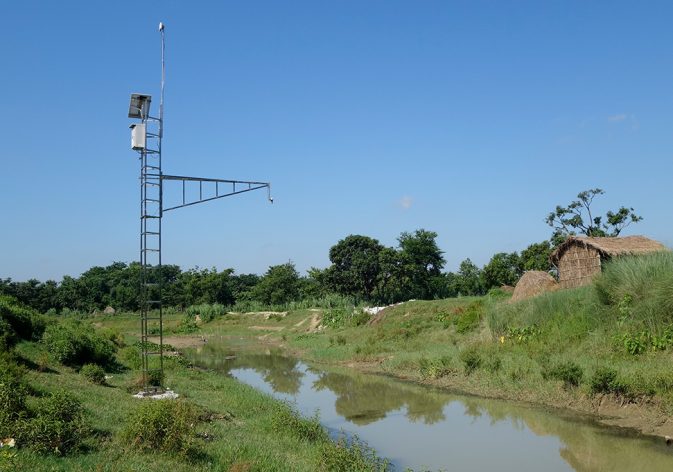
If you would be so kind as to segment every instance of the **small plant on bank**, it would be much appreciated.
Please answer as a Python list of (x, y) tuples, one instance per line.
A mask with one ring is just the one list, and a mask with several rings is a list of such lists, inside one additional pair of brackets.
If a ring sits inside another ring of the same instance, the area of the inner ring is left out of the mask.
[(567, 361), (543, 370), (542, 375), (545, 380), (550, 379), (559, 380), (563, 382), (565, 388), (577, 387), (581, 384), (583, 377), (583, 371), (581, 367), (572, 361)]
[(456, 327), (456, 332), (463, 334), (473, 330), (479, 325), (484, 313), (484, 305), (482, 301), (476, 301), (468, 305), (463, 309), (456, 309), (455, 312), (454, 323)]
[(195, 434), (194, 429), (199, 417), (197, 409), (191, 404), (183, 400), (143, 400), (138, 407), (129, 417), (121, 433), (122, 440), (126, 441), (133, 447), (147, 452), (156, 451), (171, 453), (187, 457), (192, 455), (196, 452), (195, 445)]
[(379, 471), (381, 472), (391, 470), (390, 465), (387, 460), (382, 459), (376, 455), (376, 452), (356, 436), (349, 438), (343, 433), (335, 443), (330, 441), (325, 442), (321, 452), (320, 461), (320, 470), (325, 470), (337, 472), (349, 472), (353, 471), (372, 472)]
[(463, 362), (466, 374), (469, 375), (479, 368), (480, 368), (482, 364), (482, 360), (481, 356), (479, 352), (476, 348), (468, 348), (460, 353), (460, 360)]
[(628, 393), (628, 386), (619, 380), (616, 370), (608, 367), (600, 367), (593, 374), (589, 381), (591, 394), (595, 394), (602, 393), (607, 394), (612, 393), (618, 395), (624, 395)]
[(106, 382), (105, 377), (105, 373), (104, 369), (100, 366), (96, 364), (86, 364), (80, 369), (80, 373), (89, 381), (95, 384), (100, 385), (105, 385)]

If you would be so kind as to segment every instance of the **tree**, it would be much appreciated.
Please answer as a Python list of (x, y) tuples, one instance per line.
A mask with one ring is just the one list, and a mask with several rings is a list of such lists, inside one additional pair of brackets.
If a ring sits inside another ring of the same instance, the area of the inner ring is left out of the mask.
[(480, 295), (484, 293), (480, 269), (479, 269), (469, 258), (461, 262), (457, 275), (458, 279), (456, 284), (460, 295)]
[(549, 259), (552, 251), (552, 247), (549, 241), (546, 240), (539, 243), (533, 243), (523, 250), (520, 255), (521, 267), (524, 271), (534, 270), (543, 271), (549, 271), (552, 267)]
[(551, 242), (556, 246), (570, 235), (581, 234), (593, 237), (617, 237), (622, 230), (631, 224), (641, 221), (642, 217), (636, 215), (633, 208), (621, 207), (615, 212), (609, 210), (605, 216), (593, 216), (591, 205), (595, 197), (605, 193), (601, 188), (595, 188), (580, 192), (575, 200), (565, 207), (559, 206), (547, 216), (546, 223), (554, 229)]
[(437, 233), (419, 228), (414, 233), (402, 232), (398, 239), (403, 270), (411, 282), (410, 298), (429, 299), (434, 297), (432, 289), (432, 279), (440, 275), (445, 262), (441, 252), (436, 242)]
[(379, 270), (379, 253), (385, 248), (375, 239), (360, 235), (349, 235), (331, 248), (329, 252), (329, 257), (332, 264), (328, 269), (327, 279), (331, 288), (338, 293), (345, 295), (349, 295), (369, 300), (373, 298), (377, 285)]
[(281, 265), (270, 266), (268, 270), (257, 285), (251, 291), (252, 298), (268, 305), (284, 304), (299, 298), (300, 283), (299, 279), (299, 275), (293, 263), (289, 262)]
[(494, 287), (499, 287), (503, 285), (515, 285), (522, 273), (521, 260), (516, 252), (511, 253), (498, 253), (493, 256), (487, 265), (485, 265), (481, 272), (483, 283), (483, 287), (486, 291)]

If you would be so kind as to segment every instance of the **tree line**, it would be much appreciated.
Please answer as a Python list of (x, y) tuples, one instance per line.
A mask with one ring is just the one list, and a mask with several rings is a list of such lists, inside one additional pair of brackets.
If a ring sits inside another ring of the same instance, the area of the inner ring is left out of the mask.
[[(338, 295), (373, 304), (388, 304), (411, 299), (436, 299), (460, 296), (482, 295), (495, 287), (516, 284), (523, 272), (529, 270), (550, 271), (549, 256), (554, 248), (569, 236), (577, 233), (592, 236), (617, 236), (627, 225), (643, 220), (631, 208), (621, 207), (616, 211), (608, 211), (604, 217), (593, 215), (591, 206), (595, 197), (605, 193), (597, 188), (580, 192), (575, 200), (565, 207), (559, 205), (545, 220), (553, 230), (550, 240), (531, 244), (519, 253), (495, 253), (481, 269), (468, 258), (461, 262), (456, 272), (444, 272), (445, 259), (436, 242), (437, 233), (423, 229), (400, 233), (395, 247), (385, 247), (377, 239), (363, 235), (348, 235), (329, 249), (330, 265), (323, 269), (311, 268), (305, 276), (300, 275), (292, 262), (272, 266), (261, 276), (253, 274), (236, 274), (232, 268), (223, 270), (194, 268), (184, 271), (177, 265), (166, 265), (153, 269), (152, 279), (162, 281), (164, 306), (180, 308), (201, 303), (217, 303), (227, 306), (251, 300), (268, 306)], [(138, 311), (142, 272), (139, 263), (115, 262), (106, 267), (92, 267), (77, 278), (65, 276), (61, 282), (50, 280), (43, 282), (33, 279), (22, 283), (0, 278), (0, 293), (7, 294), (40, 311), (69, 309), (90, 312), (111, 306), (116, 309)]]

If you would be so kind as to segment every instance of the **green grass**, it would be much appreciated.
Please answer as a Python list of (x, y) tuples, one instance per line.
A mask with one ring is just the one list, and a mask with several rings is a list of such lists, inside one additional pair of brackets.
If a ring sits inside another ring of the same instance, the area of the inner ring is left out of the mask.
[[(29, 367), (25, 375), (33, 396), (39, 399), (62, 389), (71, 393), (82, 405), (86, 422), (93, 429), (78, 452), (60, 456), (31, 451), (26, 444), (18, 444), (12, 468), (29, 471), (50, 470), (96, 470), (179, 471), (234, 470), (267, 471), (296, 470), (300, 471), (338, 470), (327, 466), (337, 460), (337, 464), (348, 464), (365, 449), (360, 443), (341, 459), (337, 444), (329, 439), (316, 418), (302, 418), (291, 407), (228, 377), (212, 372), (183, 367), (179, 362), (167, 361), (166, 385), (182, 395), (179, 411), (163, 413), (161, 408), (147, 410), (147, 400), (138, 400), (131, 396), (137, 377), (137, 372), (129, 370), (112, 373), (105, 386), (93, 384), (74, 369), (60, 364), (52, 356), (39, 370), (36, 361), (48, 354), (44, 345), (32, 342), (21, 342), (14, 350)], [(151, 436), (152, 431), (142, 427), (146, 421), (167, 429), (173, 442), (168, 443)], [(382, 462), (366, 461), (360, 470), (386, 470)], [(181, 426), (172, 421), (162, 421), (167, 415), (185, 418)]]

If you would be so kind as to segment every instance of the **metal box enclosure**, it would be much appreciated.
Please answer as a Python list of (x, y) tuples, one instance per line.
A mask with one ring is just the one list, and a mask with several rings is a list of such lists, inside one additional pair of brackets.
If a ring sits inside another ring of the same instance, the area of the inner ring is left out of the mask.
[(144, 150), (146, 147), (146, 124), (142, 123), (143, 124), (138, 124), (132, 125), (132, 149), (137, 150)]

